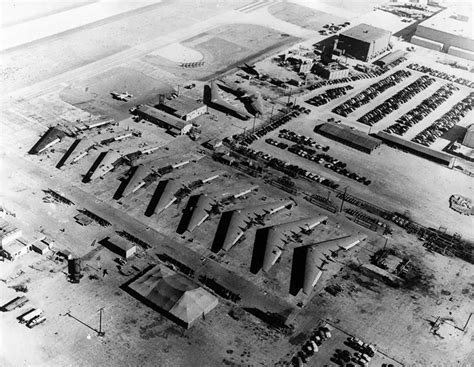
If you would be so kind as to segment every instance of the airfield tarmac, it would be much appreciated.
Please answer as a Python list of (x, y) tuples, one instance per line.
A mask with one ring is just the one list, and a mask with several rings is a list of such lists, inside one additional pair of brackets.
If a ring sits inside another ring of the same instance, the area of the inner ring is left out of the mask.
[[(111, 115), (121, 122), (115, 132), (92, 136), (89, 143), (126, 131), (127, 127), (142, 131), (146, 136), (139, 142), (163, 146), (149, 161), (164, 162), (175, 152), (197, 153), (201, 148), (186, 137), (174, 139), (146, 123), (134, 123), (128, 117), (128, 108), (146, 99), (148, 95), (204, 76), (201, 70), (182, 70), (179, 62), (188, 62), (190, 55), (183, 51), (183, 58), (149, 62), (156, 56), (166, 59), (166, 50), (210, 31), (218, 39), (221, 34), (250, 25), (256, 37), (267, 34), (266, 39), (244, 49), (246, 37), (242, 32), (241, 45), (233, 60), (255, 56), (260, 47), (269, 47), (268, 55), (300, 39), (310, 38), (321, 39), (315, 30), (271, 16), (272, 11), (287, 4), (267, 1), (201, 1), (199, 7), (189, 7), (189, 1), (165, 2), (148, 11), (136, 13), (56, 37), (46, 43), (38, 42), (5, 54), (1, 64), (2, 86), (8, 92), (2, 96), (1, 137), (1, 181), (0, 205), (17, 214), (16, 220), (29, 232), (42, 231), (63, 247), (84, 258), (86, 278), (75, 288), (65, 280), (65, 266), (31, 252), (16, 263), (2, 263), (0, 278), (7, 279), (23, 270), (19, 277), (1, 284), (1, 304), (17, 295), (8, 285), (27, 284), (32, 303), (45, 309), (48, 319), (46, 325), (30, 330), (17, 323), (12, 313), (0, 313), (0, 329), (9, 331), (8, 337), (0, 334), (8, 354), (0, 356), (1, 364), (7, 366), (32, 365), (45, 366), (86, 365), (235, 366), (273, 365), (288, 358), (299, 349), (298, 338), (289, 338), (248, 313), (238, 322), (227, 315), (234, 305), (221, 299), (217, 309), (186, 332), (119, 289), (128, 278), (115, 269), (114, 256), (104, 248), (89, 246), (94, 240), (110, 234), (111, 230), (97, 226), (81, 227), (71, 219), (78, 211), (56, 204), (42, 203), (43, 190), (52, 187), (70, 195), (82, 206), (99, 211), (114, 223), (114, 229), (123, 228), (141, 235), (154, 244), (154, 251), (141, 254), (126, 266), (133, 273), (156, 261), (155, 252), (166, 251), (184, 262), (217, 275), (230, 286), (233, 282), (253, 304), (282, 312), (292, 312), (295, 335), (306, 334), (323, 318), (353, 335), (362, 337), (405, 365), (448, 365), (455, 360), (456, 365), (466, 366), (474, 357), (469, 345), (473, 329), (461, 333), (449, 329), (443, 342), (430, 333), (428, 319), (432, 316), (452, 317), (455, 325), (463, 327), (473, 292), (472, 266), (459, 260), (427, 253), (418, 240), (396, 228), (391, 244), (408, 256), (422, 269), (422, 280), (416, 288), (405, 291), (388, 289), (383, 283), (365, 278), (348, 266), (353, 262), (366, 262), (371, 252), (383, 246), (383, 240), (378, 238), (344, 256), (340, 264), (326, 274), (335, 280), (348, 281), (347, 287), (355, 290), (333, 299), (319, 285), (304, 309), (295, 308), (296, 300), (284, 294), (285, 258), (273, 275), (275, 279), (251, 278), (244, 266), (251, 244), (250, 238), (227, 257), (210, 260), (207, 246), (214, 222), (207, 223), (193, 236), (180, 237), (173, 233), (181, 207), (172, 207), (168, 217), (145, 219), (141, 213), (149, 191), (121, 204), (110, 200), (123, 172), (116, 172), (96, 185), (81, 184), (80, 180), (94, 159), (94, 154), (58, 172), (53, 166), (72, 141), (63, 142), (50, 156), (28, 157), (26, 152), (47, 127), (56, 123), (74, 126), (77, 119), (91, 113)], [(473, 235), (468, 220), (447, 209), (447, 190), (473, 189), (466, 176), (386, 147), (370, 156), (350, 151), (336, 143), (327, 141), (333, 153), (373, 177), (379, 194), (372, 198), (381, 205), (388, 203), (395, 209), (408, 209), (417, 220), (462, 231), (465, 236)], [(386, 23), (388, 18), (368, 16), (362, 1), (326, 2), (306, 2), (321, 18), (321, 25), (339, 17), (354, 21), (367, 18)], [(199, 118), (207, 137), (225, 137), (250, 127), (252, 122), (234, 121), (220, 112)], [(311, 132), (318, 112), (308, 117), (292, 121), (289, 127), (325, 142), (323, 138)], [(105, 96), (110, 90), (130, 87), (138, 99), (122, 104)], [(361, 229), (341, 216), (331, 218), (331, 234)], [(180, 177), (190, 181), (196, 172), (214, 172), (217, 164), (203, 161)], [(97, 309), (106, 307), (104, 322), (106, 338), (96, 337)], [(112, 269), (108, 278), (89, 279), (96, 271), (97, 258)], [(247, 204), (264, 196), (277, 197), (283, 193), (265, 186), (257, 195), (247, 197)], [(426, 184), (437, 181), (427, 191), (413, 176), (421, 170), (426, 173)], [(113, 146), (125, 152), (133, 151), (136, 141), (131, 140)], [(225, 67), (225, 54), (221, 54), (207, 66)], [(302, 202), (295, 215), (309, 214), (314, 208)], [(371, 197), (370, 188), (354, 186), (354, 192), (365, 197)], [(234, 181), (251, 182), (247, 176), (230, 171)], [(302, 165), (314, 163), (296, 157), (294, 161)], [(358, 166), (360, 159), (369, 160), (370, 164)], [(233, 46), (219, 40), (215, 45)], [(280, 45), (282, 32), (288, 34)], [(331, 351), (325, 352), (328, 365)], [(397, 19), (393, 29), (403, 24)], [(254, 144), (264, 147), (263, 140)]]

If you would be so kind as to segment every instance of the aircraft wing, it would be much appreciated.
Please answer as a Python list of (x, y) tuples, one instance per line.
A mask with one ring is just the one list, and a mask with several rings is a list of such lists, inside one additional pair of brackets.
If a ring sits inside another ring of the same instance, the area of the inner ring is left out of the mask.
[(250, 115), (244, 111), (240, 109), (228, 102), (222, 97), (221, 96), (219, 92), (219, 87), (218, 87), (216, 82), (212, 81), (214, 82), (211, 82), (211, 102), (221, 107), (225, 110), (229, 111), (229, 112), (237, 115), (238, 117), (246, 119), (250, 118)]
[(295, 251), (304, 251), (304, 270), (300, 268), (300, 271), (304, 271), (302, 287), (305, 294), (309, 294), (320, 279), (325, 269), (324, 268), (326, 264), (328, 264), (327, 258), (335, 252), (341, 251), (346, 251), (363, 241), (368, 237), (362, 234), (356, 234), (312, 244), (295, 249)]
[(252, 111), (254, 115), (262, 115), (263, 113), (263, 101), (260, 93), (256, 93), (258, 94), (254, 94), (251, 98), (250, 106)]
[(248, 228), (248, 223), (250, 222), (258, 216), (271, 215), (287, 207), (291, 207), (294, 203), (290, 200), (280, 202), (273, 202), (257, 206), (253, 206), (235, 210), (233, 211), (231, 219), (228, 226), (227, 232), (222, 245), (222, 248), (226, 251), (230, 250), (243, 235)]
[(121, 158), (121, 155), (117, 152), (113, 150), (108, 150), (99, 165), (97, 169), (91, 174), (90, 179), (91, 181), (95, 179), (103, 176), (114, 168), (114, 164)]
[(281, 255), (282, 251), (285, 247), (289, 237), (293, 234), (300, 233), (304, 230), (313, 228), (327, 220), (327, 216), (321, 215), (313, 217), (307, 218), (278, 225), (269, 228), (265, 243), (264, 242), (265, 249), (263, 259), (262, 267), (264, 271), (269, 271), (271, 268)]
[(40, 138), (34, 146), (30, 149), (29, 154), (36, 154), (40, 153), (56, 142), (64, 138), (66, 135), (63, 131), (55, 127), (52, 127)]
[(123, 192), (123, 196), (125, 197), (135, 192), (146, 183), (144, 182), (145, 177), (149, 174), (149, 170), (144, 166), (140, 164), (139, 166), (134, 167), (130, 177), (126, 186)]
[(171, 180), (163, 180), (159, 182), (145, 212), (145, 216), (151, 216), (156, 213), (160, 213), (171, 205), (177, 199), (174, 195), (179, 188), (182, 187), (180, 183), (174, 180), (170, 179)]

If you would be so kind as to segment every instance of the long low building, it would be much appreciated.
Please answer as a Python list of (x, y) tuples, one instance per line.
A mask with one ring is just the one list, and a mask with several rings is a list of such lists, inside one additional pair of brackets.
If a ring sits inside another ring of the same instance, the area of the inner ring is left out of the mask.
[(173, 134), (178, 135), (184, 135), (188, 133), (192, 128), (192, 124), (188, 122), (182, 120), (167, 113), (148, 105), (145, 105), (136, 110), (136, 114), (140, 117), (157, 125), (164, 128), (169, 131)]
[(374, 150), (381, 145), (382, 141), (378, 139), (356, 130), (352, 130), (349, 126), (338, 124), (323, 123), (322, 125), (317, 125), (314, 130), (316, 132), (320, 134), (336, 141), (340, 142), (353, 148), (369, 154)]
[(436, 151), (422, 145), (409, 141), (403, 139), (397, 136), (386, 133), (381, 131), (376, 134), (381, 139), (388, 145), (394, 146), (398, 148), (409, 152), (422, 157), (433, 161), (437, 163), (445, 165), (452, 169), (456, 158), (452, 156), (443, 152)]
[(415, 35), (412, 37), (411, 42), (420, 46), (438, 50), (462, 58), (473, 60), (474, 55), (473, 18), (471, 8), (466, 5), (459, 4), (443, 10), (431, 17), (418, 24)]
[(374, 60), (374, 64), (379, 66), (382, 67), (386, 67), (396, 61), (405, 56), (406, 54), (407, 53), (402, 50), (395, 50), (375, 61)]

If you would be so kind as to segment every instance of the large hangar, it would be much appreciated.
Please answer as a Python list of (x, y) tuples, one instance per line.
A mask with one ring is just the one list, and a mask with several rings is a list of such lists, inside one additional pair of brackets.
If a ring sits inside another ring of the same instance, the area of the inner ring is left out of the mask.
[(338, 38), (337, 47), (343, 55), (349, 56), (362, 61), (368, 61), (376, 57), (385, 51), (386, 51), (389, 45), (391, 34), (389, 31), (362, 23), (343, 32), (341, 32)]
[(474, 60), (474, 49), (473, 24), (470, 12), (465, 11), (461, 8), (450, 8), (442, 11), (430, 18), (420, 23), (417, 27), (416, 33), (412, 38), (411, 42), (420, 46), (437, 49), (452, 55), (470, 60)]

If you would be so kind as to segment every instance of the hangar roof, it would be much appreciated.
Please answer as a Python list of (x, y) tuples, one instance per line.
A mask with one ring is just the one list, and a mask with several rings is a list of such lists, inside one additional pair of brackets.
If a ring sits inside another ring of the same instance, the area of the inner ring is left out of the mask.
[(364, 41), (369, 42), (392, 34), (389, 31), (366, 24), (362, 23), (347, 30), (340, 33), (342, 35)]
[(474, 27), (472, 19), (472, 12), (468, 9), (464, 9), (464, 7), (455, 7), (446, 9), (433, 16), (419, 24), (419, 25), (439, 31), (471, 39), (474, 38), (473, 31)]

